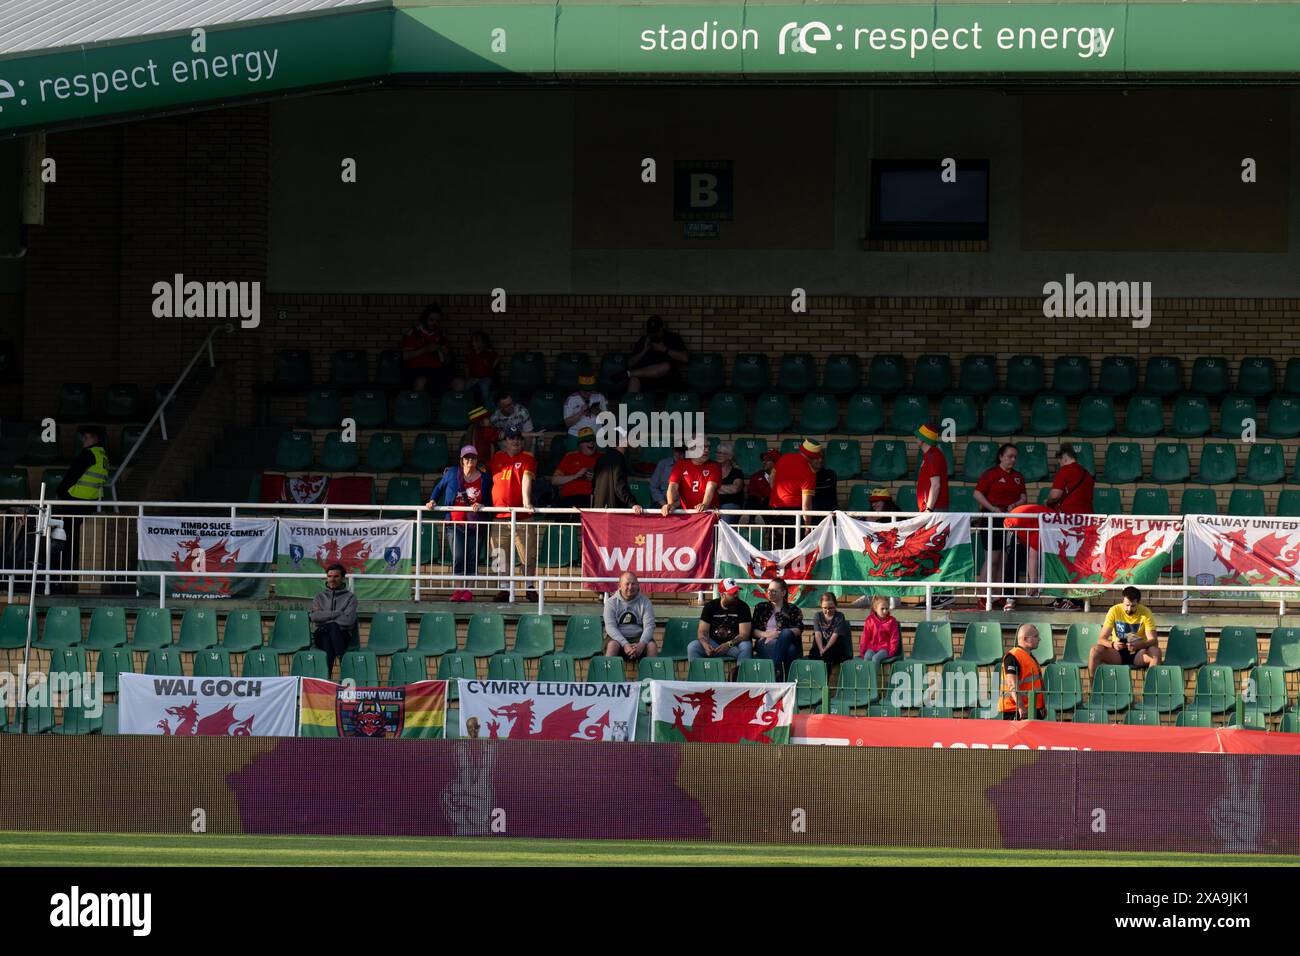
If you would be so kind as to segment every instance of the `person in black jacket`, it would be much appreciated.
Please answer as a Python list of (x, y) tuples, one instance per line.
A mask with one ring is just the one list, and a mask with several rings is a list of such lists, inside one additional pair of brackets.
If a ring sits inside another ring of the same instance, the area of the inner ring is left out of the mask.
[(592, 500), (592, 508), (629, 508), (636, 514), (641, 514), (643, 510), (629, 486), (626, 454), (627, 448), (626, 432), (616, 427), (613, 431), (615, 446), (606, 448), (594, 468)]
[(313, 600), (309, 616), (315, 627), (314, 637), (316, 645), (326, 652), (328, 675), (332, 677), (334, 661), (346, 653), (356, 633), (358, 604), (355, 594), (347, 588), (345, 567), (335, 562), (326, 569), (327, 586)]

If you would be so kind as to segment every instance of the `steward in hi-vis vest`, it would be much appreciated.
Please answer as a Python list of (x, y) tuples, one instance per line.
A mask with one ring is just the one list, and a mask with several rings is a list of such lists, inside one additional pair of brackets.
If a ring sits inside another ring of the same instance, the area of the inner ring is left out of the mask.
[(81, 433), (82, 447), (68, 469), (57, 491), (57, 496), (64, 500), (98, 501), (103, 499), (109, 480), (109, 463), (106, 451), (103, 447), (105, 437), (102, 429), (97, 426), (89, 426)]
[(1040, 635), (1033, 624), (1022, 624), (1017, 633), (1017, 643), (1003, 658), (1003, 685), (998, 706), (1004, 720), (1029, 720), (1031, 696), (1033, 701), (1034, 716), (1038, 719), (1046, 718), (1046, 705), (1041, 667), (1032, 653), (1039, 645)]

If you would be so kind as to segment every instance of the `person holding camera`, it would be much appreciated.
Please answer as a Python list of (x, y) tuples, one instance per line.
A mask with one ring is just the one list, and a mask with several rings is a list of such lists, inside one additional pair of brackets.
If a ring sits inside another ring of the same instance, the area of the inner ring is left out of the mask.
[(559, 463), (551, 479), (552, 486), (557, 489), (556, 507), (591, 508), (594, 472), (599, 458), (596, 449), (596, 435), (592, 428), (584, 428), (578, 434), (578, 450), (566, 453)]
[(655, 314), (647, 319), (646, 332), (634, 345), (627, 363), (627, 391), (639, 392), (646, 380), (658, 380), (665, 385), (676, 384), (680, 378), (679, 373), (690, 357), (681, 337), (667, 329), (662, 319)]
[(577, 436), (584, 429), (595, 430), (599, 423), (597, 417), (608, 408), (606, 397), (602, 393), (595, 391), (596, 377), (591, 374), (583, 374), (578, 377), (579, 389), (567, 398), (563, 407), (564, 422), (570, 435)]

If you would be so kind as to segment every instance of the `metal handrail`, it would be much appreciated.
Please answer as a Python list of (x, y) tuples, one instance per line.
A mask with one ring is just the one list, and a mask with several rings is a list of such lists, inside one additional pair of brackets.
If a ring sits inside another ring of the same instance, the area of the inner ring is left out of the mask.
[(171, 401), (203, 352), (207, 351), (210, 367), (215, 367), (215, 358), (212, 346), (212, 340), (218, 331), (233, 332), (235, 325), (228, 323), (224, 325), (214, 326), (203, 341), (172, 387), (160, 403), (139, 437), (118, 466), (109, 484), (109, 494), (113, 501), (117, 503), (116, 488), (117, 480), (124, 474), (127, 465), (148, 437), (155, 423), (159, 423), (161, 437), (163, 441), (168, 441), (164, 412), (167, 406)]

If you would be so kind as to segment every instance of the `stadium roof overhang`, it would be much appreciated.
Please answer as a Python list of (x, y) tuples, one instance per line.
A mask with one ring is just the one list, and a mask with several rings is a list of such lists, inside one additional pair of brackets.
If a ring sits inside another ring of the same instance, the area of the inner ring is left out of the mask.
[(1200, 0), (981, 3), (970, 0), (899, 0), (878, 3), (757, 0), (501, 0), (483, 3), (441, 0), (66, 0), (53, 7), (40, 0), (0, 0), (0, 136), (222, 106), (266, 98), (395, 82), (536, 81), (654, 82), (691, 80), (800, 82), (943, 83), (1298, 81), (1300, 72), (1300, 2), (1204, 2)]

